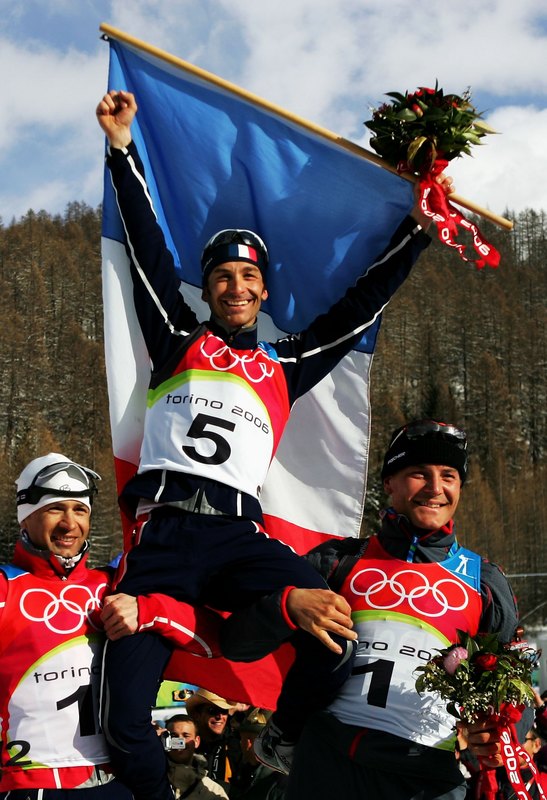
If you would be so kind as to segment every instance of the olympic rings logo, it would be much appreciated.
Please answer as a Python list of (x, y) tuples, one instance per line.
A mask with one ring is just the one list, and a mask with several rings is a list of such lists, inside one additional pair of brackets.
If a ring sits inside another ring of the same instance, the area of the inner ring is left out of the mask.
[[(369, 608), (380, 610), (392, 610), (406, 603), (416, 612), (425, 617), (440, 617), (448, 611), (461, 611), (466, 608), (469, 602), (468, 594), (460, 581), (450, 578), (441, 578), (431, 585), (425, 575), (413, 569), (403, 569), (395, 573), (390, 577), (380, 568), (368, 568), (358, 572), (350, 582), (350, 589), (354, 594), (364, 597)], [(416, 576), (420, 583), (411, 588), (407, 585), (409, 576)], [(371, 583), (370, 580), (374, 574), (379, 578)]]
[[(20, 604), (21, 613), (31, 622), (44, 623), (51, 632), (58, 634), (72, 634), (79, 630), (85, 622), (97, 630), (101, 629), (92, 621), (92, 613), (102, 607), (100, 597), (107, 583), (103, 583), (96, 587), (94, 593), (89, 587), (73, 584), (64, 586), (58, 598), (54, 593), (42, 588), (32, 588), (25, 591), (21, 597)], [(66, 620), (66, 612), (70, 616)], [(74, 623), (70, 624), (73, 617)]]
[[(215, 371), (230, 371), (240, 364), (246, 379), (253, 383), (258, 383), (273, 376), (274, 372), (272, 361), (266, 352), (260, 348), (256, 349), (252, 355), (240, 355), (216, 337), (210, 336), (201, 345), (201, 352), (208, 359), (211, 366)], [(209, 344), (217, 345), (215, 352), (208, 352)], [(267, 359), (271, 364), (266, 363), (263, 359)]]

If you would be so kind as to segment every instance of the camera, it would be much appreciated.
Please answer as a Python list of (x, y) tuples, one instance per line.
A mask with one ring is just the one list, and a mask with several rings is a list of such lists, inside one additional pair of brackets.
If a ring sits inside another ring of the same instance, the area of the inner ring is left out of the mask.
[(174, 702), (185, 702), (195, 693), (190, 689), (185, 688), (181, 689), (177, 689), (172, 692), (172, 698)]
[(185, 741), (183, 738), (174, 736), (168, 731), (164, 731), (160, 736), (163, 746), (164, 750), (168, 752), (172, 750), (179, 750), (186, 749)]

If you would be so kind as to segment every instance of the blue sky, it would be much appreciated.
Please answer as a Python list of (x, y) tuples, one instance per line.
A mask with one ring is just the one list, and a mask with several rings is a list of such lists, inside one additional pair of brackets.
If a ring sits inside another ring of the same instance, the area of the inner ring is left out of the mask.
[(0, 216), (5, 225), (32, 209), (62, 214), (70, 201), (82, 201), (95, 207), (101, 200), (103, 138), (94, 116), (95, 105), (107, 88), (108, 46), (100, 40), (99, 24), (105, 22), (214, 73), (335, 132), (366, 145), (365, 120), (386, 91), (412, 89), (437, 82), (447, 91), (460, 93), (470, 86), (474, 104), (501, 135), (488, 137), (487, 144), (474, 150), (474, 158), (458, 159), (449, 166), (459, 193), (499, 214), (530, 208), (547, 211), (547, 8), (543, 0), (462, 0), (457, 4), (411, 0), (123, 0), (24, 0), (20, 4), (0, 0), (0, 101)]

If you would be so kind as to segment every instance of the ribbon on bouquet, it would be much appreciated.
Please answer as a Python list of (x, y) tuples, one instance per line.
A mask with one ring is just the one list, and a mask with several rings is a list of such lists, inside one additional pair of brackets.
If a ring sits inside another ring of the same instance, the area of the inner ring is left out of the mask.
[(448, 161), (438, 157), (428, 172), (423, 173), (419, 180), (419, 203), (422, 213), (429, 218), (436, 224), (440, 240), (448, 246), (455, 248), (464, 261), (472, 261), (464, 255), (467, 246), (457, 241), (460, 228), (466, 231), (472, 236), (473, 246), (479, 257), (474, 262), (477, 268), (481, 269), (486, 265), (494, 268), (498, 266), (500, 261), (500, 254), (484, 237), (477, 226), (469, 220), (448, 200), (446, 195), (436, 179), (446, 168)]
[[(500, 753), (507, 776), (516, 797), (520, 800), (532, 800), (529, 790), (530, 783), (526, 786), (521, 773), (521, 759), (524, 760), (532, 775), (531, 781), (535, 783), (541, 800), (546, 800), (544, 792), (538, 779), (538, 770), (533, 760), (519, 744), (515, 724), (520, 718), (522, 714), (522, 708), (511, 704), (503, 704), (500, 713), (491, 717), (498, 727), (500, 745), (501, 749)], [(496, 800), (498, 787), (494, 769), (481, 768), (481, 770), (477, 784), (475, 796), (481, 800)]]
[(519, 744), (515, 729), (514, 722), (509, 725), (502, 727), (500, 731), (500, 736), (501, 754), (507, 775), (516, 796), (521, 800), (528, 800), (531, 796), (528, 790), (528, 786), (524, 782), (521, 773), (520, 766), (521, 758), (525, 761), (532, 774), (532, 782), (535, 782), (541, 800), (545, 800), (545, 794), (537, 777), (538, 773), (537, 767), (530, 756)]

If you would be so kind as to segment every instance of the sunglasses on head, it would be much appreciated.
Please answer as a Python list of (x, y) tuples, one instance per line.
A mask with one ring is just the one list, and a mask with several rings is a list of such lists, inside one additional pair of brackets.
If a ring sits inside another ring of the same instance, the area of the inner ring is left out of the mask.
[(401, 432), (405, 434), (408, 439), (415, 439), (428, 434), (439, 434), (447, 438), (452, 438), (464, 443), (465, 448), (467, 445), (465, 432), (450, 424), (441, 423), (433, 420), (423, 420), (411, 423), (404, 427)]
[[(71, 462), (60, 462), (45, 467), (36, 474), (28, 488), (22, 490), (17, 493), (17, 505), (26, 504), (35, 505), (45, 496), (49, 495), (59, 497), (88, 497), (92, 504), (94, 494), (98, 491), (94, 480), (100, 480), (100, 476), (94, 471)], [(50, 480), (60, 472), (66, 472), (69, 478), (84, 484), (85, 488), (81, 490), (69, 490), (59, 489), (49, 485)]]
[(206, 244), (205, 249), (210, 246), (218, 246), (236, 243), (243, 244), (266, 251), (266, 247), (262, 239), (252, 231), (244, 229), (226, 229), (215, 234)]

